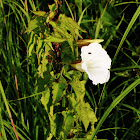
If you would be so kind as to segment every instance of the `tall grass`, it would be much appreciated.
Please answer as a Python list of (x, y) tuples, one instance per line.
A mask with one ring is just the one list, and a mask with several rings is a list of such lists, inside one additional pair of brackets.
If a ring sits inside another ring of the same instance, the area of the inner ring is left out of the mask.
[[(15, 0), (11, 1), (7, 0), (0, 0), (0, 88), (0, 140), (13, 140), (18, 139), (27, 140), (80, 139), (97, 139), (126, 140), (139, 139), (140, 135), (140, 111), (139, 104), (140, 90), (139, 86), (140, 82), (140, 64), (139, 66), (140, 56), (139, 38), (140, 20), (140, 2), (136, 1), (127, 2), (119, 1), (118, 2), (112, 1), (73, 0), (51, 1), (41, 1), (43, 2), (29, 0), (29, 1)], [(82, 39), (104, 39), (104, 42), (101, 43), (112, 59), (111, 76), (110, 81), (103, 85), (94, 86), (84, 73), (79, 72), (70, 67), (70, 63), (75, 61), (80, 60), (80, 49), (76, 46), (77, 40)], [(65, 13), (66, 17), (59, 21), (58, 16)], [(47, 39), (46, 36), (57, 37)], [(72, 25), (68, 24), (67, 20), (71, 21)], [(58, 22), (64, 24), (58, 24)]]

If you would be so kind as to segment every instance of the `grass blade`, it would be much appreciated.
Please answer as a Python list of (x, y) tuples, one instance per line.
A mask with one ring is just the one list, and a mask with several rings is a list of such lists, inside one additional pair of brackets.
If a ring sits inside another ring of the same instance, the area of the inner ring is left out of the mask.
[(140, 6), (139, 6), (136, 11), (131, 20), (123, 36), (117, 49), (113, 59), (113, 64), (115, 60), (124, 42), (128, 34), (136, 20), (138, 18), (140, 14)]
[(74, 21), (74, 17), (71, 9), (67, 1), (65, 0), (65, 2), (68, 8), (72, 18)]
[(1, 105), (0, 108), (0, 137), (3, 137), (3, 140), (7, 140), (7, 139), (4, 127), (3, 122), (3, 121), (1, 113)]
[(4, 102), (9, 115), (9, 117), (11, 121), (12, 127), (13, 125), (14, 132), (16, 136), (16, 139), (19, 140), (19, 137), (18, 137), (16, 129), (13, 121), (11, 112), (9, 107), (8, 104), (4, 91), (0, 80), (0, 89)]
[(140, 78), (136, 80), (122, 92), (111, 104), (105, 112), (99, 122), (92, 136), (92, 140), (93, 140), (96, 135), (98, 132), (103, 123), (109, 114), (113, 109), (113, 107), (114, 109), (116, 105), (119, 104), (120, 101), (132, 90), (138, 85), (140, 84)]
[(81, 22), (82, 19), (84, 14), (87, 9), (91, 4), (89, 4), (82, 12), (78, 21), (78, 25), (80, 26)]
[(95, 39), (97, 39), (101, 28), (103, 17), (106, 11), (108, 4), (108, 2), (103, 10), (103, 12), (101, 14), (100, 18), (98, 20), (95, 33)]

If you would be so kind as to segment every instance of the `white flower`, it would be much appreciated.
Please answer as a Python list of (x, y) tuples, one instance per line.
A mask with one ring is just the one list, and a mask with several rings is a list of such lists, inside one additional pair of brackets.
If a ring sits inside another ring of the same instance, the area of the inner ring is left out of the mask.
[(111, 66), (111, 60), (109, 56), (105, 50), (104, 50), (100, 44), (96, 43), (92, 43), (87, 46), (83, 46), (81, 49), (81, 53), (82, 63), (81, 61), (82, 68), (88, 75), (89, 79), (92, 80), (93, 84), (96, 85), (99, 83), (102, 84), (108, 81), (110, 77), (110, 72), (109, 70)]

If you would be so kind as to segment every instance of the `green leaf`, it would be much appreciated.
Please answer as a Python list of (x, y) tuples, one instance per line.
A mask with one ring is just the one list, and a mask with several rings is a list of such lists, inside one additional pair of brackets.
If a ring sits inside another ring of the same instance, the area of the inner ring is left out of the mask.
[(57, 103), (63, 94), (63, 92), (64, 86), (58, 83), (53, 82), (53, 87), (52, 85), (53, 92), (52, 90), (53, 96), (53, 104)]
[(81, 28), (77, 23), (77, 22), (72, 19), (73, 18), (68, 17), (64, 14), (60, 14), (60, 16), (59, 17), (63, 24), (65, 24), (65, 26), (70, 27), (72, 27), (68, 29), (72, 32), (73, 32), (73, 29), (77, 29), (82, 31), (83, 32), (87, 32)]
[(30, 20), (29, 24), (28, 22), (28, 27), (25, 32), (26, 34), (26, 32), (31, 33), (29, 32), (33, 31), (37, 34), (41, 34), (42, 32), (43, 36), (42, 34), (43, 37), (46, 28), (47, 28), (45, 22), (46, 18), (42, 16), (37, 16), (35, 15), (34, 19)]
[(38, 27), (38, 23), (37, 19), (38, 18), (34, 19), (29, 22), (27, 30), (26, 29), (25, 33), (28, 32), (29, 33)]
[(43, 44), (43, 38), (42, 40), (39, 36), (37, 42), (36, 52), (39, 59), (41, 57), (39, 57), (42, 52)]
[(66, 28), (61, 28), (60, 25), (61, 24), (53, 21), (49, 21), (49, 23), (55, 30), (56, 31), (60, 33), (64, 38), (65, 36), (66, 31), (67, 32), (65, 29)]
[(97, 122), (97, 119), (94, 112), (89, 103), (85, 103), (84, 105), (85, 111), (87, 118), (88, 120), (89, 118), (89, 121), (91, 124), (92, 133), (94, 130), (94, 123)]
[[(46, 70), (47, 72), (47, 67), (46, 66), (48, 63), (48, 59), (47, 58), (49, 57), (47, 57), (49, 54), (50, 49), (51, 51), (51, 47), (50, 46), (52, 45), (50, 41), (49, 43), (44, 43), (43, 48), (42, 47), (40, 51), (39, 49), (39, 45), (38, 48), (38, 50), (36, 50), (40, 53), (37, 54), (38, 58), (38, 66), (39, 64), (38, 69), (38, 73), (42, 78), (43, 76), (43, 74)], [(40, 62), (41, 60), (41, 64)]]
[(52, 11), (56, 10), (57, 6), (56, 8), (56, 3), (55, 3), (51, 5), (48, 5), (48, 6), (50, 10), (51, 11)]
[[(61, 135), (64, 118), (63, 115), (59, 113), (55, 113), (53, 116), (49, 115), (50, 122), (51, 134), (55, 137), (59, 137)], [(52, 135), (48, 136), (51, 137), (51, 136)]]
[[(64, 129), (64, 134), (65, 138), (68, 136), (69, 132), (71, 129), (74, 122), (74, 120), (73, 113), (69, 111), (67, 112), (63, 112), (64, 118), (65, 116)], [(66, 113), (68, 114), (65, 114)]]
[(85, 128), (85, 130), (86, 132), (89, 125), (90, 122), (91, 124), (91, 130), (93, 133), (94, 129), (94, 123), (97, 122), (97, 119), (93, 110), (90, 106), (89, 103), (85, 103), (84, 101), (82, 102), (81, 102), (77, 104), (76, 103), (74, 107), (77, 113), (79, 118), (82, 122)]
[(54, 116), (49, 115), (50, 125), (51, 134), (54, 136), (56, 136), (56, 132), (57, 124), (55, 122), (56, 116), (57, 114), (52, 115)]
[(85, 130), (86, 132), (90, 122), (87, 114), (88, 114), (87, 108), (82, 106), (81, 105), (81, 109), (76, 111), (78, 112), (77, 113), (81, 116), (79, 116), (81, 121), (82, 121), (85, 128)]
[(47, 13), (44, 11), (33, 11), (34, 14), (38, 16), (45, 16)]
[(77, 101), (82, 100), (83, 100), (85, 93), (85, 85), (86, 81), (85, 80), (81, 81), (79, 80), (78, 76), (74, 76), (73, 78), (73, 82), (72, 80), (71, 85), (73, 89), (75, 92), (77, 99)]
[(53, 102), (53, 104), (56, 104), (63, 95), (64, 91), (64, 90), (66, 87), (66, 83), (65, 79), (61, 76), (60, 80), (59, 78), (59, 83), (53, 82), (52, 88), (53, 90), (52, 89), (53, 98), (52, 96)]
[(36, 41), (36, 35), (32, 32), (31, 31), (30, 39), (28, 44), (27, 53), (28, 57), (30, 57), (32, 55)]
[(86, 132), (90, 122), (92, 126), (91, 127), (92, 131), (94, 131), (94, 123), (97, 122), (97, 119), (94, 112), (93, 113), (93, 109), (90, 107), (89, 103), (84, 103), (83, 105), (82, 103), (81, 110), (79, 113), (80, 113), (79, 116), (80, 114), (80, 118), (84, 125), (85, 129)]
[(44, 106), (46, 111), (49, 112), (50, 108), (47, 107), (48, 103), (49, 105), (50, 96), (50, 92), (49, 88), (48, 88), (45, 93), (42, 94), (41, 101)]
[(61, 134), (63, 126), (64, 121), (64, 117), (61, 113), (57, 113), (56, 120), (55, 118), (56, 128), (56, 137), (58, 138)]
[(54, 36), (49, 35), (45, 40), (44, 38), (44, 42), (58, 42), (58, 43), (66, 41), (67, 40), (63, 38), (59, 38)]
[(82, 31), (83, 32), (87, 32), (81, 28), (77, 23), (78, 22), (75, 22), (72, 18), (65, 16), (67, 15), (61, 14), (59, 15), (59, 19), (61, 22), (61, 27), (63, 27), (70, 31), (73, 37), (76, 39), (76, 35), (77, 35), (81, 38), (82, 38), (81, 35), (80, 35), (78, 30)]
[[(36, 90), (38, 93), (41, 92), (46, 91), (46, 88), (49, 84), (53, 84), (51, 83), (55, 80), (51, 79), (52, 77), (49, 72), (46, 71), (46, 72), (39, 74), (40, 75), (37, 80)], [(41, 74), (42, 74), (42, 75), (41, 76)], [(51, 80), (48, 80), (49, 79)]]

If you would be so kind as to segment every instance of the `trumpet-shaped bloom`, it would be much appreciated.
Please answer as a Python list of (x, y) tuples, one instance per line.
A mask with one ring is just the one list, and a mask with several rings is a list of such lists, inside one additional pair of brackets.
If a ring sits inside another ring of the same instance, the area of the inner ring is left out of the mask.
[(87, 73), (90, 80), (92, 80), (93, 84), (96, 85), (99, 83), (102, 84), (108, 81), (110, 77), (110, 72), (109, 70), (111, 66), (111, 60), (109, 56), (105, 50), (104, 50), (100, 44), (96, 43), (92, 43), (87, 46), (83, 46), (81, 49), (81, 55), (82, 61), (81, 66), (82, 64), (82, 69)]

